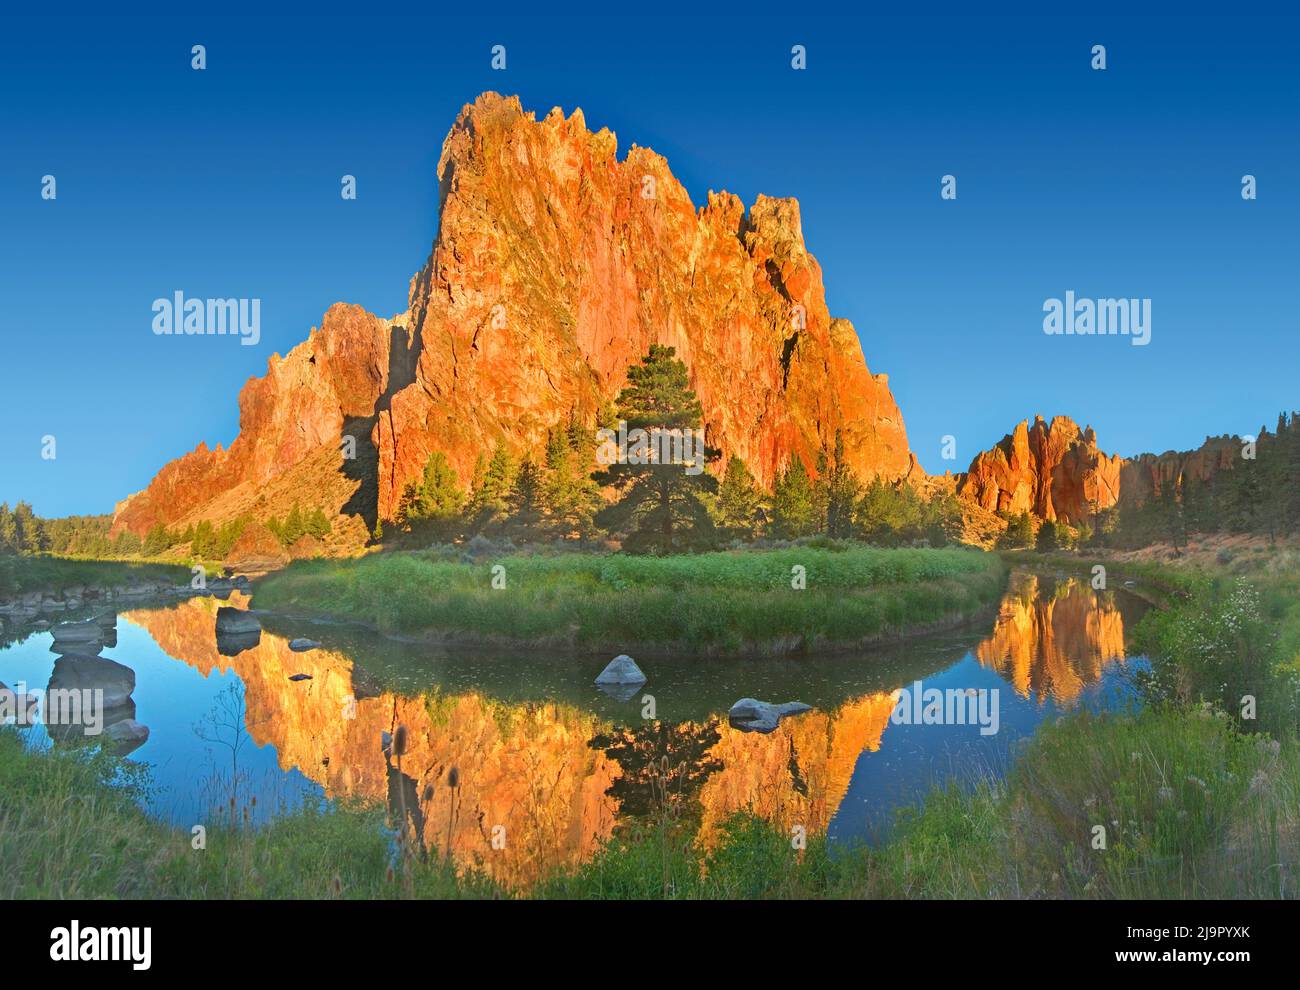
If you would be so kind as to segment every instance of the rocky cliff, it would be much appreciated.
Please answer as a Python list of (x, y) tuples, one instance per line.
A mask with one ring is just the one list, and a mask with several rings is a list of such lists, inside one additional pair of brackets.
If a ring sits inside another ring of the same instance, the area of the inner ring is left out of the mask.
[(992, 449), (979, 453), (957, 485), (957, 494), (990, 511), (1012, 514), (1027, 512), (1046, 520), (1060, 520), (1070, 524), (1083, 523), (1092, 513), (1112, 506), (1119, 500), (1122, 458), (1099, 451), (1092, 427), (1081, 430), (1073, 420), (1060, 415), (1047, 422), (1038, 415), (1031, 426), (1026, 419)]
[(820, 267), (805, 246), (797, 201), (760, 196), (748, 210), (734, 194), (713, 193), (697, 208), (660, 155), (634, 145), (620, 161), (612, 132), (588, 130), (580, 109), (566, 118), (557, 107), (539, 121), (514, 98), (487, 92), (463, 109), (444, 143), (438, 167), (440, 206), (437, 234), (429, 260), (410, 283), (408, 311), (386, 320), (344, 303), (333, 306), (310, 337), (283, 358), (272, 356), (265, 377), (248, 381), (240, 395), (240, 433), (228, 449), (201, 447), (164, 467), (147, 489), (119, 504), (113, 527), (143, 533), (153, 522), (172, 524), (266, 513), (297, 498), (333, 511), (392, 518), (405, 483), (419, 472), (431, 451), (444, 450), (465, 484), (478, 453), (500, 441), (519, 453), (542, 450), (547, 428), (572, 417), (589, 424), (621, 388), (627, 369), (655, 342), (675, 347), (702, 402), (708, 442), (743, 459), (764, 485), (796, 455), (812, 469), (817, 453), (842, 431), (847, 462), (863, 479), (901, 477), (909, 468), (904, 422), (883, 375), (871, 374), (851, 323), (830, 317)]
[[(982, 510), (1011, 515), (1027, 512), (1041, 519), (1060, 520), (1074, 526), (1088, 521), (1093, 514), (1119, 504), (1139, 505), (1171, 486), (1177, 491), (1189, 478), (1204, 483), (1220, 472), (1232, 470), (1242, 455), (1242, 438), (1234, 436), (1209, 437), (1195, 450), (1140, 455), (1127, 459), (1100, 451), (1092, 427), (1082, 429), (1068, 417), (1058, 416), (1047, 422), (1039, 415), (1031, 425), (1026, 419), (992, 448), (977, 454), (966, 473), (955, 476), (955, 490), (960, 497)], [(1269, 443), (1272, 435), (1262, 426), (1257, 435), (1260, 445)], [(929, 478), (931, 486), (939, 479)]]

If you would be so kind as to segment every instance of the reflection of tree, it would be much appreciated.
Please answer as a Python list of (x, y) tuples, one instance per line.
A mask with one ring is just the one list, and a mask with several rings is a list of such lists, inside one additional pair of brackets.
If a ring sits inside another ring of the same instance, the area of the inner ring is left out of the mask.
[(667, 802), (677, 806), (694, 797), (711, 774), (722, 768), (722, 763), (706, 755), (720, 740), (719, 721), (714, 718), (704, 723), (685, 723), (670, 725), (658, 721), (648, 722), (636, 728), (615, 728), (611, 733), (595, 735), (589, 744), (594, 749), (600, 749), (621, 768), (622, 774), (613, 781), (606, 794), (619, 800), (622, 814), (633, 816), (659, 816)]

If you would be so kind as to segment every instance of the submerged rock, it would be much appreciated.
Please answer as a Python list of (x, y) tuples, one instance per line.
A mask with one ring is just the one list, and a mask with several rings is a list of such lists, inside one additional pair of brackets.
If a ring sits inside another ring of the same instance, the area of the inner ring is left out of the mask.
[(51, 631), (53, 636), (56, 647), (62, 645), (77, 645), (96, 644), (100, 643), (104, 635), (105, 629), (96, 621), (85, 621), (83, 622), (66, 622), (55, 625)]
[(133, 718), (126, 718), (109, 725), (105, 730), (105, 734), (113, 741), (115, 751), (120, 755), (125, 755), (142, 745), (148, 740), (150, 732), (149, 728)]
[(312, 675), (300, 672), (289, 676), (289, 680), (293, 682), (298, 682), (312, 679)]
[(638, 685), (646, 683), (647, 679), (645, 675), (631, 657), (626, 655), (619, 655), (613, 659), (597, 677), (595, 683), (602, 686), (619, 685)]
[(743, 698), (734, 703), (728, 714), (729, 725), (741, 731), (767, 733), (774, 731), (783, 717), (801, 714), (811, 710), (811, 706), (801, 702), (790, 702), (782, 704), (773, 704), (750, 698)]
[(319, 648), (321, 644), (311, 639), (303, 638), (295, 638), (289, 642), (289, 648), (295, 652), (304, 652)]
[(229, 607), (220, 607), (216, 619), (216, 632), (217, 636), (260, 633), (261, 627), (257, 617), (248, 611)]
[(260, 642), (260, 629), (250, 632), (227, 634), (217, 633), (216, 640), (218, 653), (223, 656), (235, 656), (247, 650), (257, 648)]

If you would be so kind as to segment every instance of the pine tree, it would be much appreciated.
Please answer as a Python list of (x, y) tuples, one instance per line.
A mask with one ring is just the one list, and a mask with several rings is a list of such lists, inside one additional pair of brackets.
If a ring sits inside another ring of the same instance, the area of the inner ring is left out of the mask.
[(308, 534), (319, 539), (325, 539), (332, 532), (332, 526), (322, 508), (316, 507), (305, 521), (305, 529)]
[(861, 489), (860, 483), (844, 460), (844, 448), (841, 430), (837, 428), (833, 447), (830, 452), (823, 450), (818, 457), (818, 478), (814, 485), (814, 502), (817, 507), (820, 529), (833, 539), (851, 535), (853, 510)]
[(0, 553), (16, 554), (20, 551), (16, 519), (7, 503), (0, 503)]
[(563, 430), (558, 429), (549, 433), (546, 455), (547, 471), (542, 494), (544, 506), (550, 529), (559, 537), (585, 539), (593, 533), (595, 513), (601, 508), (602, 501), (598, 487), (587, 472), (591, 460), (581, 461), (579, 451), (573, 447), (574, 430), (570, 428)]
[(477, 479), (466, 508), (466, 515), (473, 530), (483, 530), (499, 527), (509, 510), (509, 499), (517, 470), (515, 463), (504, 446), (497, 443), (490, 460), (486, 460), (480, 455), (481, 468), (476, 466)]
[(715, 513), (718, 525), (728, 534), (745, 539), (753, 539), (757, 534), (763, 497), (745, 463), (735, 454), (728, 459), (725, 475), (719, 487)]
[(1057, 527), (1050, 521), (1044, 520), (1040, 525), (1037, 533), (1035, 547), (1038, 552), (1051, 552), (1058, 549)]
[(508, 500), (508, 514), (505, 524), (505, 532), (512, 540), (526, 541), (536, 540), (543, 534), (543, 483), (542, 472), (531, 456), (527, 456), (519, 466)]
[(1001, 547), (1012, 549), (1030, 547), (1034, 542), (1034, 530), (1032, 518), (1028, 512), (1023, 512), (1009, 518), (1007, 528), (1001, 536), (998, 542)]
[(159, 555), (171, 545), (172, 539), (164, 524), (156, 522), (147, 531), (143, 547), (143, 554), (150, 557)]
[(774, 489), (772, 502), (774, 531), (781, 537), (789, 539), (810, 535), (816, 531), (818, 526), (818, 516), (813, 487), (801, 458), (797, 454), (792, 456), (790, 464), (778, 477)]
[(713, 525), (704, 500), (718, 489), (715, 477), (702, 470), (704, 461), (719, 456), (717, 451), (707, 448), (697, 452), (697, 459), (689, 464), (672, 452), (670, 437), (694, 436), (702, 422), (702, 408), (690, 386), (685, 363), (675, 358), (675, 349), (653, 343), (646, 357), (628, 369), (628, 383), (617, 398), (617, 414), (627, 425), (628, 432), (644, 431), (644, 442), (636, 441), (625, 457), (596, 473), (594, 480), (619, 492), (618, 500), (597, 513), (596, 523), (622, 537), (623, 549), (630, 552), (672, 553), (709, 544), (713, 537)]
[(287, 547), (293, 545), (305, 532), (305, 521), (299, 505), (295, 501), (283, 525), (282, 538)]
[(450, 539), (458, 530), (462, 521), (461, 514), (465, 501), (465, 494), (460, 487), (458, 479), (443, 451), (435, 451), (429, 457), (418, 481), (407, 483), (397, 513), (397, 523), (405, 529), (438, 539)]

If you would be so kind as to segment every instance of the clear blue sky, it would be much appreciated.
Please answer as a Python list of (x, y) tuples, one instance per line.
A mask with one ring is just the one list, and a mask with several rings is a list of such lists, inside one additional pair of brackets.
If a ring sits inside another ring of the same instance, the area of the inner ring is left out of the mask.
[[(476, 16), (385, 17), (12, 19), (0, 27), (0, 500), (29, 499), (41, 515), (104, 511), (198, 441), (229, 443), (237, 433), (237, 389), (305, 336), (333, 301), (353, 301), (385, 317), (405, 308), (408, 279), (425, 261), (436, 230), (435, 165), (442, 139), (460, 107), (485, 88), (519, 94), (528, 109), (581, 106), (589, 123), (664, 154), (697, 203), (712, 189), (798, 197), (808, 245), (823, 265), (832, 313), (854, 320), (872, 370), (888, 372), (914, 449), (928, 470), (960, 469), (1027, 415), (1065, 413), (1094, 424), (1103, 448), (1125, 454), (1197, 445), (1208, 433), (1249, 432), (1299, 403), (1300, 23), (1236, 8), (1223, 18), (806, 16), (807, 6), (786, 4), (780, 16), (674, 17), (656, 5), (632, 4), (629, 18), (532, 19), (486, 4)], [(180, 289), (190, 295), (262, 298), (262, 344), (250, 348), (227, 338), (169, 339), (151, 334), (151, 301)], [(1042, 303), (1073, 288), (1079, 295), (1151, 297), (1153, 342), (1043, 335)], [(358, 201), (339, 199), (342, 174), (358, 176)], [(957, 176), (958, 201), (940, 200), (940, 176)], [(190, 70), (191, 45), (207, 45), (207, 71)], [(1091, 45), (1107, 45), (1108, 70), (1090, 69)], [(790, 69), (791, 45), (807, 46), (808, 70)], [(1258, 176), (1258, 201), (1239, 196), (1244, 173)], [(490, 69), (491, 45), (507, 45), (507, 70)], [(40, 199), (43, 174), (58, 178), (57, 201)], [(944, 434), (957, 437), (956, 464), (939, 457)], [(57, 460), (40, 459), (43, 435), (57, 437)]]

